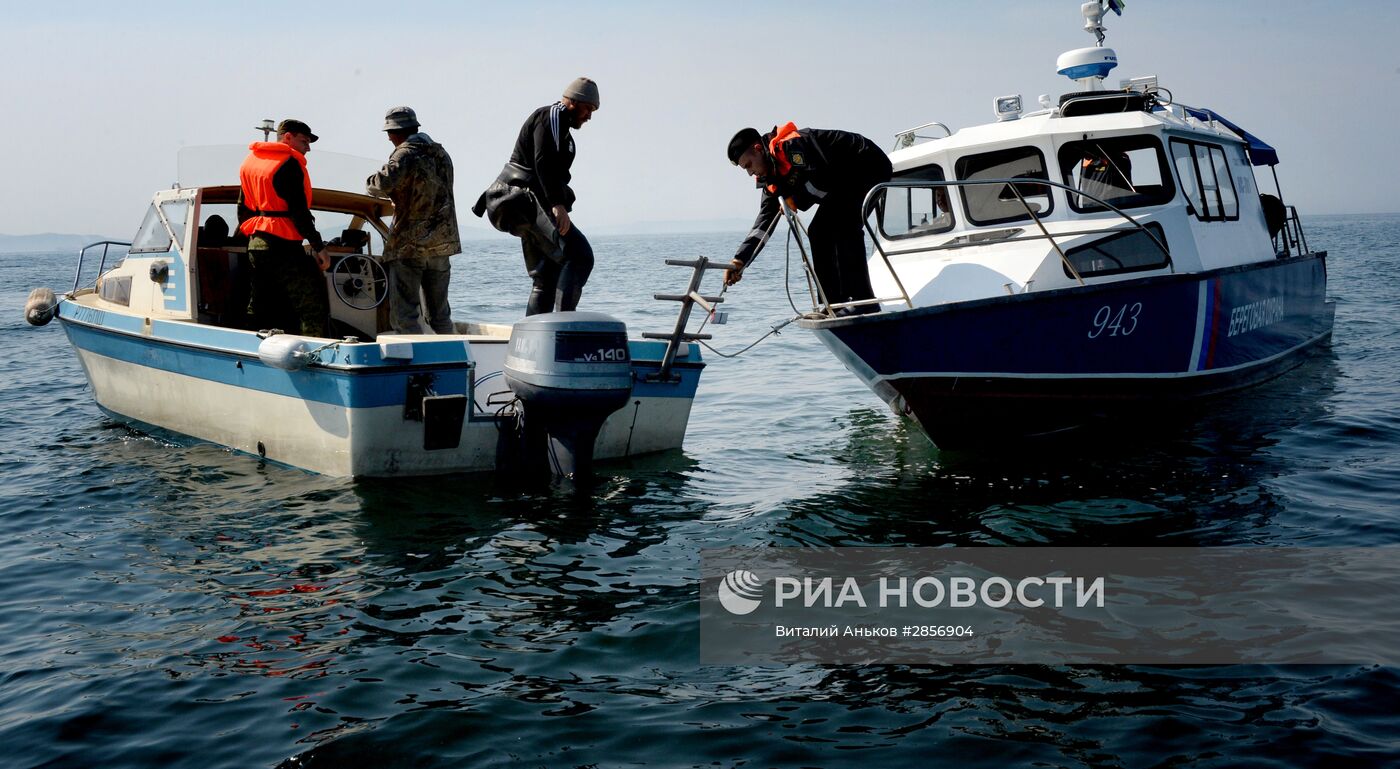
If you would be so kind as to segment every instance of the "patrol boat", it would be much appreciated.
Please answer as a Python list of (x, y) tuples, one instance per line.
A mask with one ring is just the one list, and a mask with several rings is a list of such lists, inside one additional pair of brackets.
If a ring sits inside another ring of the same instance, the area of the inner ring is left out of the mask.
[(1104, 43), (1104, 12), (1122, 10), (1116, 0), (1092, 0), (1081, 9), (1097, 45), (1061, 54), (1056, 69), (1079, 86), (1056, 101), (1040, 96), (1041, 109), (1024, 113), (1019, 94), (995, 99), (996, 122), (955, 131), (933, 122), (899, 134), (891, 156), (894, 178), (870, 191), (866, 227), (876, 247), (868, 263), (876, 297), (880, 313), (838, 317), (824, 305), (800, 321), (897, 413), (911, 417), (939, 447), (954, 448), (1064, 430), (1135, 407), (1162, 405), (1252, 386), (1299, 364), (1307, 351), (1330, 340), (1335, 304), (1326, 300), (1326, 252), (1310, 250), (1296, 210), (1284, 204), (1274, 173), (1275, 194), (1260, 194), (1254, 170), (1279, 163), (1275, 149), (1212, 109), (1186, 105), (1153, 77), (1129, 78), (1110, 91), (1103, 82), (1118, 58)]
[[(311, 208), (322, 231), (342, 233), (328, 244), (336, 264), (325, 276), (333, 338), (308, 338), (273, 329), (250, 330), (245, 316), (250, 278), (245, 246), (227, 235), (240, 197), (237, 173), (244, 147), (182, 149), (177, 187), (156, 192), (133, 241), (93, 243), (81, 250), (72, 289), (62, 296), (37, 288), (25, 310), (29, 321), (39, 326), (56, 316), (70, 339), (100, 408), (124, 422), (206, 441), (287, 465), (333, 476), (405, 476), (488, 470), (510, 461), (512, 469), (549, 471), (562, 476), (587, 469), (591, 461), (681, 448), (704, 361), (682, 330), (691, 302), (686, 296), (678, 331), (629, 340), (625, 324), (595, 312), (549, 313), (510, 324), (456, 322), (456, 334), (389, 334), (385, 274), (376, 257), (394, 212), (391, 202), (358, 192), (378, 162), (317, 151), (310, 169), (314, 187)], [(107, 263), (112, 248), (125, 251), (114, 266)], [(683, 264), (702, 274), (704, 262)]]

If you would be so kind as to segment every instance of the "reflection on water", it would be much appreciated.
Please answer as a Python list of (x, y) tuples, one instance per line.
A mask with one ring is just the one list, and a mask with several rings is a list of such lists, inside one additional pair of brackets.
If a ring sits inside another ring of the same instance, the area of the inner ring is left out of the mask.
[(1203, 403), (1142, 415), (1140, 421), (1057, 435), (1035, 442), (980, 452), (939, 452), (908, 422), (891, 429), (880, 415), (855, 411), (849, 439), (833, 461), (875, 471), (835, 491), (793, 501), (778, 531), (782, 544), (946, 546), (1033, 545), (1199, 546), (1267, 543), (1274, 514), (1286, 506), (1271, 487), (1273, 479), (1293, 472), (1296, 459), (1276, 450), (1282, 436), (1327, 415), (1323, 405), (1335, 386), (1337, 365), (1331, 353), (1322, 353), (1288, 375), (1248, 393), (1222, 396)]

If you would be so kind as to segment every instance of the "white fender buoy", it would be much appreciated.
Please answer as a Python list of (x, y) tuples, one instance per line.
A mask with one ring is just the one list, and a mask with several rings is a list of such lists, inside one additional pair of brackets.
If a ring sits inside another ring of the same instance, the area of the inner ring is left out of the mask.
[(311, 341), (301, 337), (285, 334), (276, 334), (261, 341), (258, 348), (258, 355), (261, 361), (267, 365), (283, 370), (294, 371), (304, 368), (311, 358), (306, 353), (313, 348)]
[(53, 291), (49, 288), (41, 287), (32, 290), (25, 305), (25, 320), (33, 326), (43, 326), (49, 323), (54, 317), (57, 306), (57, 299)]

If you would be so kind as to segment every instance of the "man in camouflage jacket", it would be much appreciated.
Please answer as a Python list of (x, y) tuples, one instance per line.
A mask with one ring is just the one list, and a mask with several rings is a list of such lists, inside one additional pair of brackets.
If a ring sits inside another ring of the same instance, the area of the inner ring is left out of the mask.
[(414, 109), (398, 106), (387, 112), (384, 129), (395, 148), (383, 168), (366, 181), (369, 194), (389, 198), (394, 204), (394, 216), (383, 259), (388, 274), (391, 324), (395, 333), (419, 333), (420, 289), (426, 305), (427, 324), (436, 334), (454, 333), (447, 296), (450, 273), (450, 256), (462, 251), (453, 192), (453, 163), (445, 149), (420, 130)]

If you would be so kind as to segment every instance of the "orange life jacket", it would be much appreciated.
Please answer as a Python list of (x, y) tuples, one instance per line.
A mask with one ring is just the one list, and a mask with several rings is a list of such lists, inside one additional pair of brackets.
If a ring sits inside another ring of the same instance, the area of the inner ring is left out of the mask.
[[(794, 123), (790, 121), (776, 131), (768, 146), (769, 152), (774, 161), (775, 173), (779, 178), (787, 176), (791, 172), (792, 165), (787, 156), (784, 145), (794, 139), (801, 137)], [(767, 186), (770, 193), (777, 194), (777, 184), (771, 184)]]
[(288, 215), (289, 205), (273, 188), (273, 178), (282, 165), (292, 159), (301, 164), (306, 201), (309, 207), (313, 196), (305, 156), (288, 145), (277, 142), (254, 142), (249, 145), (250, 153), (240, 167), (240, 178), (243, 194), (243, 204), (255, 213), (240, 224), (239, 229), (245, 236), (260, 232), (300, 243), (302, 236)]

